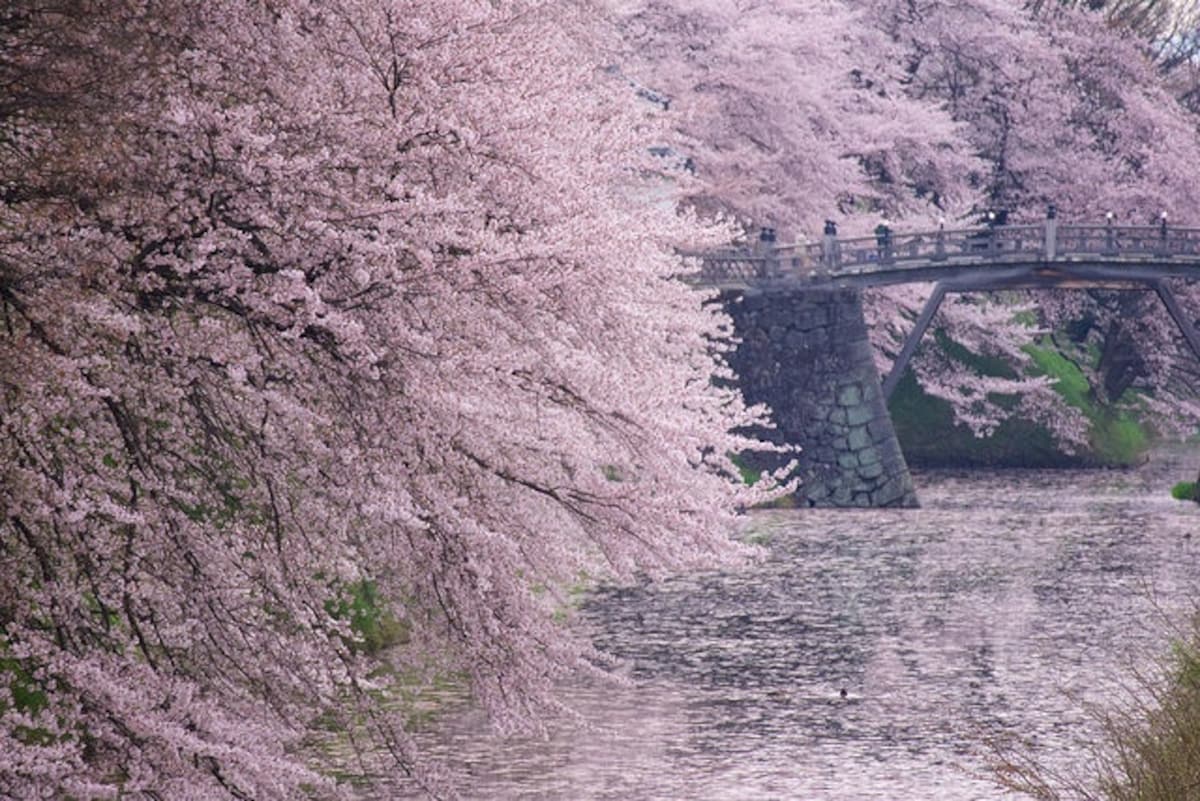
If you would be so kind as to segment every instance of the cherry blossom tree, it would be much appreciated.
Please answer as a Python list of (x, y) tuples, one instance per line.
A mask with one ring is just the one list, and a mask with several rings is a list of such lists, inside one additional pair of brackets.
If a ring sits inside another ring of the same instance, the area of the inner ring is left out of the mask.
[[(657, 570), (737, 555), (728, 535), (735, 508), (764, 496), (734, 486), (728, 455), (750, 444), (726, 432), (761, 420), (711, 379), (728, 324), (680, 281), (676, 248), (725, 238), (661, 201), (673, 178), (647, 147), (660, 139), (660, 124), (601, 63), (609, 48), (595, 13), (574, 3), (385, 0), (45, 4), (19, 1), (2, 11), (0, 281), (0, 788), (11, 797), (302, 798), (338, 792), (308, 738), (318, 720), (352, 734), (368, 771), (419, 768), (402, 704), (375, 703), (432, 676), (460, 677), (503, 729), (530, 725), (550, 705), (553, 682), (600, 659), (553, 620), (567, 586), (586, 571)], [(403, 635), (384, 658), (368, 649), (345, 609), (356, 588), (369, 584)]]
[[(698, 177), (691, 198), (701, 209), (723, 211), (752, 229), (758, 225), (781, 228), (788, 233), (819, 231), (822, 219), (835, 217), (843, 234), (864, 234), (885, 215), (912, 227), (932, 228), (939, 216), (961, 221), (987, 203), (984, 185), (991, 163), (977, 131), (978, 116), (963, 114), (939, 94), (914, 90), (910, 40), (897, 31), (893, 3), (828, 2), (787, 6), (742, 2), (676, 3), (649, 1), (620, 4), (617, 19), (627, 41), (620, 68), (656, 102), (675, 133), (670, 146), (688, 157)], [(915, 366), (926, 390), (951, 401), (961, 420), (982, 434), (1014, 410), (992, 402), (995, 381), (987, 386), (964, 366), (928, 348)], [(1021, 346), (1030, 342), (1031, 331), (1013, 323), (1014, 309), (957, 297), (948, 301), (940, 317), (945, 328), (982, 344), (990, 353), (1028, 363)], [(929, 289), (897, 288), (867, 296), (881, 372), (886, 372)], [(1081, 419), (1064, 408), (1047, 381), (1014, 377), (1003, 388), (1024, 397), (1020, 410), (1050, 423), (1072, 442), (1082, 439)], [(1009, 15), (1029, 26), (1028, 18), (1014, 7)]]
[[(1057, 0), (1057, 5), (1103, 12), (1109, 26), (1132, 33), (1145, 43), (1153, 57), (1154, 63), (1164, 75), (1195, 76), (1194, 69), (1188, 68), (1200, 51), (1200, 10), (1194, 4), (1172, 0)], [(1033, 0), (1027, 6), (1040, 15), (1052, 9), (1054, 5), (1050, 0)], [(1181, 97), (1190, 108), (1194, 99), (1193, 88), (1189, 88)]]
[(670, 129), (669, 147), (688, 160), (698, 179), (690, 194), (696, 207), (724, 213), (745, 227), (776, 227), (792, 234), (820, 232), (822, 220), (835, 215), (845, 223), (844, 233), (873, 227), (880, 214), (934, 218), (973, 199), (961, 177), (978, 166), (968, 152), (960, 128), (934, 104), (915, 102), (904, 94), (894, 48), (855, 10), (839, 0), (792, 4), (715, 0), (699, 4), (660, 0), (611, 4), (626, 47), (617, 56), (619, 69), (656, 104)]
[[(849, 0), (785, 6), (752, 2), (674, 3), (664, 0), (611, 3), (626, 45), (616, 62), (671, 126), (670, 148), (694, 169), (697, 180), (688, 190), (697, 208), (725, 213), (751, 230), (759, 225), (812, 234), (828, 216), (840, 221), (843, 233), (865, 233), (884, 215), (907, 227), (929, 227), (943, 215), (951, 225), (977, 222), (985, 208), (1011, 208), (1013, 222), (1040, 221), (1049, 202), (1068, 220), (1101, 219), (1112, 210), (1120, 223), (1148, 224), (1165, 210), (1172, 220), (1186, 221), (1198, 198), (1187, 168), (1198, 161), (1195, 122), (1156, 70), (1149, 41), (1183, 18), (1153, 3), (1113, 3), (1104, 14), (1049, 3), (1032, 6), (1008, 0), (908, 4), (889, 0)], [(1082, 416), (1067, 407), (1045, 379), (1021, 378), (1032, 366), (1024, 347), (1072, 322), (1088, 321), (1072, 330), (1099, 343), (1105, 354), (1096, 368), (1083, 363), (1101, 401), (1116, 400), (1128, 386), (1157, 393), (1145, 402), (1190, 426), (1194, 404), (1177, 368), (1192, 361), (1158, 304), (1094, 293), (1081, 297), (1072, 292), (1017, 299), (955, 296), (938, 316), (942, 330), (1012, 363), (1015, 373), (1001, 389), (938, 349), (926, 348), (913, 366), (925, 390), (951, 402), (961, 421), (983, 434), (1015, 411), (1045, 423), (1068, 444), (1082, 442), (1086, 432)], [(924, 292), (898, 288), (867, 299), (882, 369), (887, 369), (924, 298)], [(1017, 406), (997, 396), (1021, 396)]]
[[(1048, 204), (1056, 204), (1063, 220), (1098, 220), (1113, 211), (1118, 224), (1149, 224), (1162, 212), (1186, 224), (1200, 203), (1186, 167), (1200, 158), (1195, 119), (1172, 98), (1141, 40), (1110, 24), (1103, 15), (1046, 4), (1036, 13), (1006, 0), (911, 4), (880, 0), (863, 4), (883, 31), (907, 53), (908, 91), (914, 98), (941, 103), (965, 128), (968, 137), (989, 168), (972, 179), (982, 188), (981, 207), (1011, 208), (1014, 220), (1037, 221)], [(1115, 402), (1129, 385), (1153, 392), (1145, 401), (1164, 423), (1195, 427), (1194, 392), (1177, 374), (1195, 361), (1156, 300), (1103, 293), (1061, 292), (1033, 296), (1043, 324), (1031, 328), (984, 318), (986, 338), (967, 334), (978, 305), (972, 299), (948, 308), (942, 318), (966, 340), (981, 339), (987, 353), (1007, 354), (1022, 366), (1020, 346), (1036, 336), (1071, 326), (1080, 338), (1090, 337), (1104, 351), (1097, 369), (1085, 364), (1098, 399)], [(982, 389), (930, 348), (914, 365), (926, 389), (953, 402), (961, 416), (977, 412)], [(1053, 417), (1053, 396), (1038, 388), (1043, 422)], [(1185, 303), (1200, 309), (1200, 294), (1181, 286)], [(1069, 439), (1080, 428), (1058, 425), (1051, 428)], [(885, 302), (878, 304), (883, 320), (898, 314)], [(912, 304), (902, 304), (901, 316), (915, 315)], [(993, 406), (984, 420), (995, 420), (1000, 411)], [(896, 346), (882, 341), (885, 352)]]
[(1111, 210), (1121, 219), (1150, 224), (1160, 211), (1184, 211), (1195, 206), (1195, 189), (1179, 175), (1179, 166), (1197, 155), (1192, 120), (1171, 99), (1138, 41), (1108, 26), (1103, 16), (1054, 6), (1034, 17), (1019, 4), (1000, 0), (912, 5), (882, 0), (870, 3), (871, 14), (891, 37), (907, 43), (909, 91), (914, 96), (943, 103), (956, 119), (964, 123), (973, 145), (989, 164), (989, 174), (979, 176), (987, 204), (1012, 209), (1016, 219), (1039, 219), (1048, 202), (1057, 204), (1063, 213), (1098, 219)]

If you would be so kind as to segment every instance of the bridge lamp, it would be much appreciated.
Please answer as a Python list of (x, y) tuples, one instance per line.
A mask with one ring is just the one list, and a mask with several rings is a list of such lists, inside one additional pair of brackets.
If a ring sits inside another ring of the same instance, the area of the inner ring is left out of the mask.
[(1048, 204), (1046, 214), (1047, 219), (1056, 219), (1057, 215), (1057, 208), (1055, 204), (1051, 203), (1052, 204)]

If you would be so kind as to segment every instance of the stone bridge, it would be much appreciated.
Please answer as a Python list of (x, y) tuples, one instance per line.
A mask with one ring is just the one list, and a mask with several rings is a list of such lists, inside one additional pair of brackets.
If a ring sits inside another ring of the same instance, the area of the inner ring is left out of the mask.
[[(810, 506), (915, 506), (917, 500), (886, 404), (947, 293), (1009, 289), (1103, 289), (1156, 292), (1195, 356), (1200, 359), (1200, 321), (1188, 320), (1167, 283), (1170, 278), (1200, 279), (1200, 229), (1168, 226), (1165, 219), (1155, 226), (1063, 225), (1052, 214), (1040, 225), (1002, 226), (901, 233), (882, 228), (872, 237), (840, 240), (830, 223), (821, 242), (780, 245), (765, 241), (752, 248), (700, 253), (700, 272), (689, 279), (698, 285), (717, 288), (741, 341), (731, 360), (747, 400), (770, 405), (776, 426), (766, 437), (801, 447), (800, 468), (804, 481), (796, 500)], [(886, 378), (881, 381), (875, 366), (861, 303), (861, 289), (915, 282), (934, 283), (934, 289)], [(758, 467), (773, 466), (766, 456)]]

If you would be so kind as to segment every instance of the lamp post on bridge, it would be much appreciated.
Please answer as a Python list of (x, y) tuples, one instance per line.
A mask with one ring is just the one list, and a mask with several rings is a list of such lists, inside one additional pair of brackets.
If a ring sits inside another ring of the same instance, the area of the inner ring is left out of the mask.
[(1047, 207), (1044, 236), (1044, 251), (1046, 260), (1051, 261), (1055, 258), (1057, 249), (1057, 209), (1055, 204), (1051, 203)]
[(837, 223), (831, 219), (826, 219), (824, 224), (821, 267), (819, 273), (825, 276), (829, 275), (837, 264), (840, 256), (837, 239)]
[(1113, 255), (1117, 251), (1115, 238), (1114, 223), (1115, 215), (1113, 211), (1108, 211), (1106, 215), (1105, 249), (1104, 251), (1105, 255)]
[(881, 263), (891, 263), (893, 260), (891, 224), (884, 216), (874, 230), (877, 244), (878, 261)]
[(756, 249), (764, 260), (764, 277), (771, 279), (779, 278), (782, 272), (778, 254), (775, 249), (777, 238), (776, 229), (768, 227), (762, 227), (759, 232), (759, 236)]

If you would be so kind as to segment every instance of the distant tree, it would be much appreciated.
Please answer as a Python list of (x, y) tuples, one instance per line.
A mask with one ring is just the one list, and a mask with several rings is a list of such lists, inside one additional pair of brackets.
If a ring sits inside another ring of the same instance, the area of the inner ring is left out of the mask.
[(1027, 6), (1037, 15), (1053, 15), (1056, 9), (1064, 7), (1102, 13), (1108, 25), (1113, 28), (1133, 35), (1142, 41), (1162, 73), (1169, 74), (1190, 62), (1200, 53), (1200, 9), (1193, 3), (1174, 0), (1033, 0)]
[[(696, 182), (686, 189), (698, 209), (725, 213), (750, 228), (759, 225), (813, 235), (825, 217), (838, 217), (843, 235), (865, 234), (883, 213), (910, 228), (930, 227), (942, 215), (953, 225), (976, 222), (985, 208), (1011, 209), (1013, 222), (1040, 221), (1049, 202), (1057, 204), (1065, 220), (1099, 220), (1112, 210), (1120, 223), (1149, 224), (1162, 210), (1184, 225), (1200, 198), (1188, 175), (1200, 156), (1194, 121), (1151, 61), (1153, 32), (1184, 24), (1155, 3), (1116, 2), (1103, 13), (1056, 3), (1032, 7), (1013, 0), (913, 3), (890, 0), (846, 0), (788, 6), (715, 0), (699, 4), (656, 0), (609, 3), (625, 43), (617, 64), (672, 127), (671, 148), (694, 167)], [(1070, 292), (1019, 300), (955, 296), (945, 304), (937, 324), (945, 331), (1013, 364), (1016, 376), (1002, 382), (977, 376), (972, 367), (927, 347), (914, 365), (924, 389), (951, 402), (961, 420), (982, 434), (1016, 412), (1044, 422), (1069, 444), (1086, 437), (1085, 421), (1045, 381), (1021, 376), (1033, 365), (1023, 347), (1070, 322), (1088, 321), (1074, 330), (1103, 349), (1097, 370), (1084, 363), (1098, 400), (1115, 401), (1130, 387), (1156, 393), (1146, 403), (1185, 427), (1195, 421), (1195, 403), (1177, 368), (1192, 361), (1156, 300)], [(903, 288), (877, 293), (868, 300), (882, 369), (887, 369), (925, 296)], [(1017, 406), (1000, 395), (1022, 397)]]
[[(1032, 32), (1035, 25), (1017, 6), (1004, 6), (997, 20), (980, 19), (978, 5), (932, 4), (936, 10), (906, 11), (908, 4), (830, 1), (786, 7), (717, 1), (700, 4), (647, 0), (618, 4), (617, 22), (626, 42), (620, 69), (655, 98), (676, 136), (670, 143), (694, 163), (697, 185), (689, 191), (699, 209), (725, 212), (749, 227), (760, 225), (813, 235), (826, 217), (837, 217), (843, 235), (865, 234), (884, 215), (902, 218), (904, 226), (931, 229), (940, 216), (959, 224), (971, 219), (972, 209), (999, 204), (1008, 164), (1015, 156), (1004, 151), (1008, 110), (977, 106), (983, 83), (996, 79), (969, 59), (1004, 58), (1015, 64), (1030, 54), (1004, 48), (1031, 44), (1005, 31), (1005, 25)], [(951, 402), (963, 422), (982, 434), (1018, 410), (1052, 425), (1060, 435), (1076, 443), (1085, 435), (1082, 419), (1064, 406), (1045, 380), (1020, 378), (985, 382), (967, 366), (927, 348), (915, 366), (926, 390)], [(1028, 365), (1022, 348), (1034, 332), (1014, 321), (1015, 308), (955, 296), (946, 302), (938, 324), (995, 355)], [(872, 294), (867, 298), (882, 372), (888, 369), (925, 295), (906, 287)], [(1039, 78), (1037, 63), (1006, 78), (1008, 93), (1024, 91)], [(1002, 390), (1025, 397), (1019, 408), (995, 403), (992, 393)], [(1039, 55), (1061, 71), (1061, 59), (1043, 45)], [(938, 74), (919, 67), (925, 56), (937, 61)], [(1013, 141), (1018, 161), (1031, 148)], [(1039, 169), (1047, 160), (1032, 152)], [(933, 53), (946, 41), (947, 53)], [(1000, 30), (989, 35), (989, 21)]]
[[(1165, 80), (1167, 87), (1191, 113), (1200, 113), (1200, 7), (1194, 3), (1169, 0), (1090, 0), (1086, 4), (1070, 0), (1066, 0), (1063, 5), (1086, 8), (1103, 13), (1110, 26), (1137, 38)], [(1031, 6), (1038, 14), (1053, 13), (1056, 4), (1038, 0)]]
[[(726, 237), (673, 212), (666, 168), (647, 153), (658, 126), (599, 66), (600, 26), (583, 5), (459, 0), (43, 3), (16, 1), (0, 16), (0, 493), (0, 794), (17, 798), (306, 798), (335, 792), (304, 740), (318, 717), (352, 729), (371, 770), (409, 770), (420, 762), (404, 726), (409, 709), (374, 703), (387, 675), (461, 677), (502, 727), (527, 726), (549, 705), (552, 682), (597, 657), (552, 619), (581, 570), (650, 571), (736, 554), (727, 534), (737, 505), (763, 496), (734, 486), (729, 455), (747, 444), (726, 431), (757, 418), (710, 379), (727, 323), (674, 277), (684, 269), (673, 249)], [(366, 586), (405, 636), (388, 655), (388, 675), (347, 612), (357, 589)]]
[(1178, 167), (1196, 157), (1198, 148), (1191, 118), (1174, 103), (1137, 41), (1108, 26), (1101, 15), (1056, 7), (1033, 17), (1017, 3), (999, 0), (914, 5), (884, 0), (865, 2), (887, 35), (905, 45), (908, 91), (915, 97), (943, 104), (964, 127), (971, 142), (990, 167), (980, 178), (988, 206), (1013, 209), (1015, 219), (1039, 219), (1047, 203), (1055, 202), (1066, 215), (1101, 217), (1114, 210), (1122, 222), (1140, 214), (1136, 222), (1148, 224), (1159, 211), (1185, 211), (1195, 206), (1195, 189), (1178, 174)]
[[(1140, 42), (1096, 13), (1047, 4), (1034, 15), (1017, 3), (1000, 0), (916, 4), (872, 0), (861, 5), (906, 54), (907, 90), (914, 98), (940, 103), (965, 127), (967, 137), (989, 167), (976, 177), (986, 206), (1010, 208), (1016, 221), (1039, 221), (1047, 204), (1056, 203), (1064, 220), (1098, 220), (1113, 210), (1119, 223), (1149, 225), (1162, 210), (1177, 224), (1192, 224), (1200, 195), (1188, 175), (1200, 156), (1195, 120), (1174, 98)], [(1102, 348), (1098, 372), (1088, 369), (1096, 397), (1113, 402), (1130, 386), (1154, 391), (1148, 402), (1164, 424), (1192, 426), (1198, 419), (1193, 389), (1177, 378), (1179, 367), (1194, 362), (1158, 301), (1101, 293), (1040, 293), (1034, 298), (1042, 323), (1026, 330), (1014, 323), (990, 329), (1011, 345), (1073, 322), (1087, 321), (1074, 330)], [(961, 414), (968, 415), (981, 394), (963, 374), (952, 378), (932, 349), (915, 365), (925, 387), (967, 387), (964, 402), (955, 402)], [(963, 337), (973, 310), (969, 303), (947, 309), (947, 318), (966, 308), (969, 317), (952, 324)], [(1200, 292), (1180, 287), (1190, 308), (1200, 308)]]
[(895, 49), (860, 14), (839, 0), (794, 4), (749, 3), (720, 0), (699, 3), (667, 0), (609, 3), (625, 44), (618, 57), (619, 70), (653, 97), (671, 131), (669, 145), (692, 162), (698, 180), (690, 195), (698, 209), (724, 213), (743, 225), (779, 228), (790, 234), (819, 234), (823, 219), (833, 216), (844, 221), (843, 233), (866, 232), (882, 213), (935, 219), (942, 212), (968, 207), (974, 198), (963, 178), (979, 166), (967, 151), (960, 128), (934, 104), (915, 102), (904, 93)]

